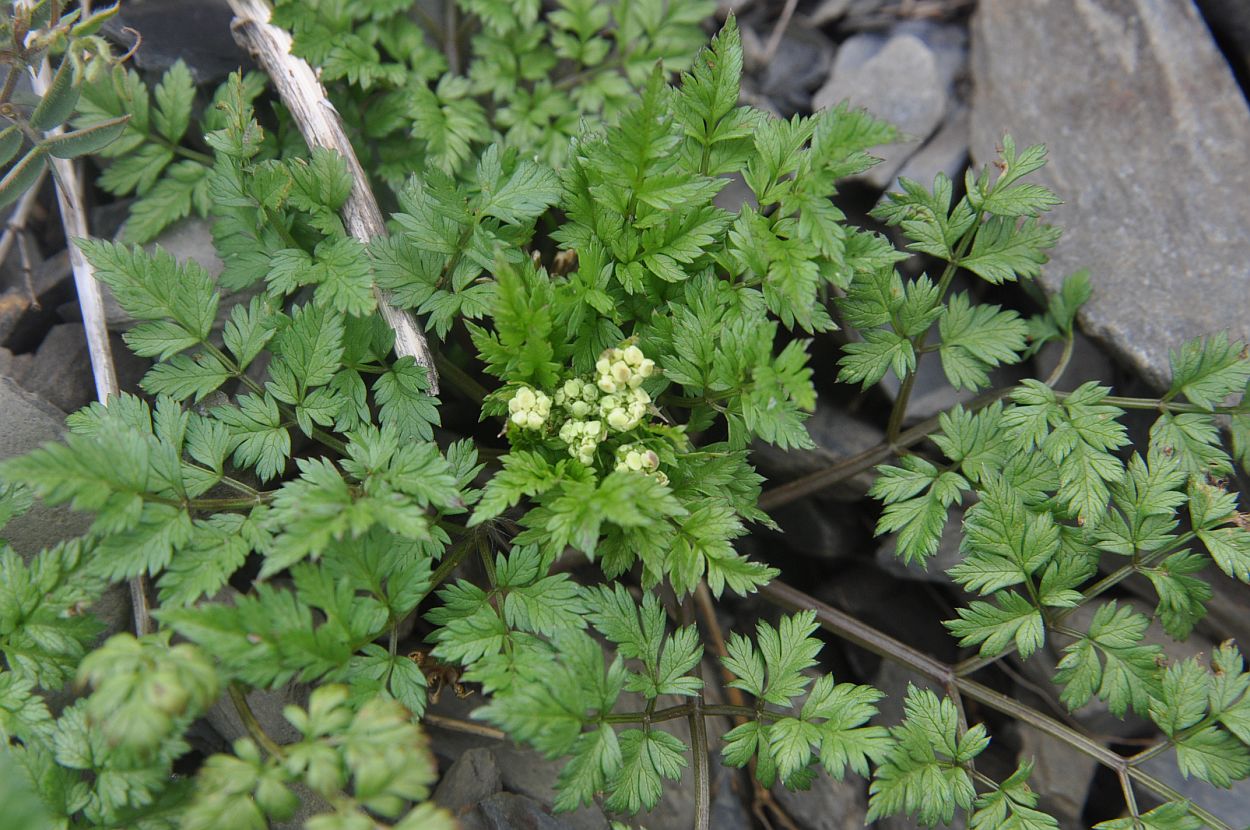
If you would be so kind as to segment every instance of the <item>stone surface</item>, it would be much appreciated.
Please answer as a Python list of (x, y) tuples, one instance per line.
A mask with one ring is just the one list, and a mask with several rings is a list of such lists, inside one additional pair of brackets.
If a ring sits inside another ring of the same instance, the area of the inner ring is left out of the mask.
[(480, 801), (502, 790), (501, 776), (493, 754), (486, 748), (474, 748), (463, 753), (450, 767), (439, 782), (433, 794), (433, 800), (453, 813), (459, 815), (469, 811)]
[(802, 830), (861, 830), (865, 825), (867, 809), (867, 782), (853, 773), (848, 773), (844, 780), (838, 781), (821, 772), (809, 791), (792, 791), (780, 785), (774, 786), (771, 791), (774, 798)]
[(1245, 339), (1250, 333), (1250, 296), (1246, 292), (1247, 237), (1244, 218), (1250, 214), (1250, 109), (1192, 3), (1149, 0), (982, 0), (974, 17), (972, 59), (974, 83), (972, 154), (978, 165), (992, 160), (1003, 133), (1011, 133), (1019, 146), (1040, 142), (1049, 146), (1051, 163), (1036, 179), (1052, 187), (1065, 202), (1051, 216), (1066, 231), (1041, 279), (1052, 291), (1072, 270), (1089, 267), (1095, 294), (1079, 316), (1084, 329), (1157, 386), (1167, 385), (1169, 350), (1194, 337), (1223, 329)]
[(500, 792), (489, 797), (478, 804), (475, 810), (461, 819), (462, 830), (543, 830), (574, 830), (575, 825), (566, 821), (563, 815), (553, 816), (536, 801), (530, 798), (512, 793)]
[[(31, 451), (44, 443), (58, 440), (64, 432), (64, 413), (20, 387), (9, 378), (0, 378), (0, 422), (5, 426), (0, 432), (0, 459), (6, 459)], [(0, 531), (0, 535), (20, 553), (28, 557), (45, 547), (85, 532), (91, 523), (90, 515), (63, 507), (51, 508), (37, 501), (28, 513), (14, 519)]]
[(1243, 0), (1196, 0), (1213, 34), (1229, 55), (1229, 59), (1246, 71), (1250, 73), (1250, 5)]
[(861, 63), (855, 64), (870, 47), (868, 43), (848, 49), (846, 44), (839, 50), (829, 81), (813, 96), (813, 109), (825, 109), (847, 99), (853, 106), (862, 107), (895, 125), (903, 135), (905, 140), (871, 151), (884, 160), (861, 176), (864, 180), (878, 188), (886, 188), (906, 161), (938, 127), (947, 109), (949, 80), (942, 77), (935, 53), (919, 38), (909, 33), (892, 37), (873, 54)]
[(813, 500), (804, 499), (772, 510), (769, 515), (780, 525), (781, 533), (765, 529), (760, 531), (764, 539), (784, 545), (799, 553), (819, 559), (834, 560), (850, 556), (858, 550), (863, 534), (852, 513), (855, 508), (839, 505), (817, 505)]
[(230, 29), (233, 16), (227, 0), (133, 0), (123, 5), (119, 14), (105, 24), (103, 32), (126, 50), (134, 44), (134, 34), (124, 31), (127, 27), (140, 33), (142, 43), (132, 59), (139, 69), (162, 74), (180, 58), (186, 63), (196, 83), (214, 82), (224, 79), (227, 74), (241, 67), (250, 68), (253, 62), (234, 42)]
[[(806, 423), (810, 435), (817, 446), (815, 449), (782, 451), (771, 445), (758, 441), (753, 443), (751, 449), (751, 461), (774, 483), (784, 482), (828, 467), (833, 464), (877, 446), (884, 438), (884, 430), (879, 426), (859, 419), (822, 398), (818, 403), (816, 410)], [(821, 496), (840, 501), (858, 501), (866, 492), (872, 481), (871, 472), (865, 472), (834, 487), (821, 491)]]
[(1250, 814), (1250, 780), (1237, 781), (1228, 789), (1221, 789), (1195, 778), (1186, 779), (1178, 769), (1175, 749), (1145, 761), (1143, 767), (1144, 771), (1160, 780), (1176, 791), (1184, 798), (1206, 809), (1232, 826), (1244, 827)]
[(15, 269), (6, 268), (1, 273), (5, 289), (0, 295), (0, 344), (18, 352), (31, 351), (37, 346), (47, 328), (55, 323), (58, 306), (74, 298), (74, 291), (67, 252), (62, 252), (32, 266), (29, 287), (23, 275)]
[[(564, 762), (557, 760), (548, 760), (533, 750), (513, 745), (497, 745), (492, 749), (504, 789), (511, 793), (525, 796), (547, 811), (552, 810), (556, 794), (554, 786)], [(560, 815), (560, 819), (571, 830), (608, 830), (609, 822), (601, 809), (594, 804)]]
[(967, 107), (961, 106), (948, 116), (937, 132), (905, 163), (888, 189), (892, 191), (899, 190), (898, 178), (906, 178), (917, 181), (930, 189), (938, 173), (943, 173), (954, 181), (960, 181), (967, 165), (970, 135), (970, 112)]
[(791, 25), (786, 31), (773, 58), (764, 69), (760, 83), (760, 91), (771, 98), (783, 115), (810, 108), (812, 92), (822, 84), (828, 75), (834, 56), (834, 45), (818, 29), (811, 27), (798, 27)]
[[(309, 687), (302, 684), (293, 684), (280, 689), (268, 690), (255, 689), (247, 693), (246, 699), (250, 708), (266, 734), (279, 744), (291, 743), (301, 739), (301, 735), (282, 713), (283, 707), (292, 704), (307, 708)], [(228, 743), (248, 734), (239, 715), (228, 694), (224, 694), (205, 715), (205, 719)]]
[(837, 20), (845, 14), (851, 5), (852, 0), (821, 0), (808, 16), (809, 25), (820, 26)]
[(1095, 772), (1098, 768), (1097, 762), (1058, 739), (1021, 724), (1019, 728), (1020, 745), (1019, 758), (1020, 762), (1033, 761), (1034, 769), (1029, 781), (1030, 787), (1042, 797), (1040, 807), (1057, 818), (1061, 827), (1078, 827)]
[[(1071, 391), (1082, 383), (1092, 380), (1115, 389), (1120, 389), (1119, 372), (1104, 350), (1078, 330), (1074, 333), (1073, 352), (1068, 365), (1055, 387), (1060, 390)], [(1040, 378), (1048, 378), (1055, 369), (1063, 351), (1063, 343), (1055, 341), (1045, 345), (1034, 359), (1036, 376)]]

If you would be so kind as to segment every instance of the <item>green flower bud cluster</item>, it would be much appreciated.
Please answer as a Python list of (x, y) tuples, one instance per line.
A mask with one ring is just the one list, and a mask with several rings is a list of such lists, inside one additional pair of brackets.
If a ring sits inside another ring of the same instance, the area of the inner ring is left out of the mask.
[(597, 420), (586, 421), (573, 419), (565, 422), (560, 428), (559, 437), (567, 445), (570, 455), (587, 465), (592, 464), (595, 452), (600, 442), (606, 437), (601, 422)]
[(637, 443), (627, 443), (617, 448), (615, 471), (630, 471), (652, 476), (661, 484), (668, 484), (669, 480), (666, 474), (659, 470), (659, 456), (653, 451)]
[(508, 403), (510, 421), (524, 429), (539, 430), (546, 424), (549, 417), (552, 403), (551, 398), (545, 393), (527, 386), (521, 386)]

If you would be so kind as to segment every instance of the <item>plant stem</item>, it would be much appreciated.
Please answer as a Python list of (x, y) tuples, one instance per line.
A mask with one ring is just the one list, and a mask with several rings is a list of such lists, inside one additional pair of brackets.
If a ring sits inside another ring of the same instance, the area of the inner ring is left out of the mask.
[(280, 759), (285, 757), (285, 752), (265, 731), (255, 716), (246, 698), (244, 691), (238, 683), (231, 683), (228, 687), (228, 692), (233, 704), (241, 719), (245, 728), (254, 741), (264, 749), (267, 754)]
[[(267, 0), (228, 0), (236, 19), (231, 27), (236, 41), (256, 58), (271, 80), (309, 147), (325, 147), (336, 151), (344, 159), (354, 184), (343, 208), (344, 223), (352, 236), (363, 243), (387, 234), (384, 219), (337, 111), (329, 100), (315, 73), (306, 61), (291, 54), (292, 39), (289, 33), (270, 22), (272, 10)], [(395, 306), (387, 293), (374, 284), (373, 291), (380, 314), (395, 334), (395, 351), (398, 356), (410, 356), (427, 369), (431, 395), (438, 395), (438, 377), (427, 340), (412, 314)]]
[(702, 691), (699, 691), (694, 698), (691, 711), (688, 717), (693, 757), (693, 773), (695, 788), (695, 819), (694, 824), (695, 830), (710, 830), (710, 783), (708, 749), (708, 743)]
[[(912, 348), (915, 353), (916, 365), (903, 379), (891, 411), (887, 427), (887, 441), (892, 444), (897, 442), (906, 410), (918, 373), (920, 358), (929, 334), (929, 327), (912, 338)], [(952, 260), (948, 262), (939, 279), (937, 294), (939, 305), (943, 300), (958, 269), (958, 264), (967, 251), (981, 223), (981, 213), (977, 212), (974, 221), (958, 242), (952, 256)]]
[(1074, 345), (1074, 335), (1070, 332), (1064, 343), (1064, 347), (1059, 360), (1050, 374), (1044, 382), (1046, 386), (1053, 388), (1061, 379), (1069, 364), (1073, 355)]
[[(760, 590), (760, 596), (784, 608), (814, 611), (819, 624), (828, 631), (883, 658), (904, 666), (945, 686), (957, 688), (963, 695), (1061, 741), (1097, 761), (1119, 775), (1125, 775), (1166, 800), (1184, 800), (1177, 792), (1092, 738), (996, 690), (958, 674), (954, 667), (935, 659), (847, 614), (779, 581), (774, 581)], [(1190, 805), (1190, 812), (1216, 830), (1234, 830), (1228, 824), (1196, 805)]]
[[(759, 499), (759, 507), (764, 510), (774, 509), (850, 478), (887, 460), (898, 452), (924, 440), (940, 423), (940, 416), (935, 415), (920, 422), (902, 432), (894, 442), (887, 440), (854, 456), (843, 459), (828, 467), (765, 491)], [(984, 392), (966, 405), (967, 410), (977, 411), (1010, 394), (1014, 387)]]
[[(1194, 539), (1196, 535), (1191, 531), (1179, 536), (1169, 545), (1144, 557), (1139, 562), (1126, 564), (1101, 579), (1082, 592), (1082, 599), (1076, 606), (1066, 609), (1058, 609), (1048, 623), (1049, 627), (1053, 630), (1077, 608), (1121, 583), (1130, 576), (1163, 560)], [(967, 676), (1016, 652), (1015, 641), (1007, 644), (1001, 652), (992, 656), (974, 656), (955, 664), (955, 672), (961, 676)]]

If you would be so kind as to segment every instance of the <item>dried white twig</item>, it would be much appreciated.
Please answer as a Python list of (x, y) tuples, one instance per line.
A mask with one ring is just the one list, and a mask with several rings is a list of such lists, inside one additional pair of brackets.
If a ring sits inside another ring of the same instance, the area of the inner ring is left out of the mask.
[[(340, 116), (328, 99), (312, 68), (302, 59), (291, 54), (292, 39), (288, 32), (270, 23), (272, 9), (266, 0), (228, 0), (236, 18), (232, 26), (236, 42), (254, 55), (275, 86), (283, 103), (291, 113), (309, 147), (324, 147), (334, 150), (343, 156), (353, 180), (352, 190), (343, 209), (345, 224), (353, 237), (364, 242), (387, 233), (382, 214), (344, 129)], [(399, 356), (412, 356), (428, 373), (431, 394), (438, 394), (438, 378), (430, 348), (413, 315), (393, 305), (387, 293), (375, 285), (373, 291), (383, 318), (395, 333), (395, 351)]]
[[(76, 239), (90, 237), (78, 171), (72, 161), (49, 156), (73, 275), (82, 315), (98, 400), (105, 403), (120, 392), (111, 352), (101, 289), (90, 263), (75, 243)], [(130, 581), (130, 585), (135, 631), (141, 636), (151, 632), (151, 618), (144, 577), (140, 575)], [(38, 72), (32, 71), (32, 88), (37, 95), (45, 95), (50, 83), (50, 69), (45, 59)], [(63, 128), (58, 126), (47, 135), (62, 134)]]
[(5, 262), (19, 233), (25, 229), (26, 222), (32, 209), (37, 201), (39, 193), (47, 176), (46, 168), (38, 177), (29, 189), (20, 197), (4, 227), (3, 233), (0, 237), (0, 263)]
[(775, 56), (797, 6), (797, 0), (787, 0), (773, 29), (762, 56), (762, 64), (769, 64)]

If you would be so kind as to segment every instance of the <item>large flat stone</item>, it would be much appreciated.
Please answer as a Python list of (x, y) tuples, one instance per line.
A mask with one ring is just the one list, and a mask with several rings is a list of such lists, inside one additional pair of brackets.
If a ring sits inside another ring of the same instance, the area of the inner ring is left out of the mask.
[(1080, 318), (1085, 330), (1158, 387), (1169, 379), (1168, 350), (1191, 338), (1227, 328), (1242, 339), (1250, 335), (1250, 232), (1250, 110), (1193, 3), (1174, 0), (982, 0), (973, 21), (973, 79), (972, 155), (980, 165), (990, 161), (1003, 134), (1009, 132), (1021, 146), (1042, 141), (1049, 147), (1051, 162), (1038, 178), (1066, 201), (1051, 216), (1066, 231), (1041, 281), (1053, 290), (1069, 272), (1088, 266), (1095, 292)]
[[(25, 454), (48, 442), (59, 441), (65, 430), (65, 414), (41, 398), (26, 391), (8, 378), (0, 377), (0, 422), (5, 426), (0, 432), (0, 460)], [(22, 555), (29, 558), (42, 549), (85, 532), (91, 523), (91, 515), (63, 507), (52, 508), (37, 500), (28, 512), (14, 519), (0, 531), (0, 536)]]

